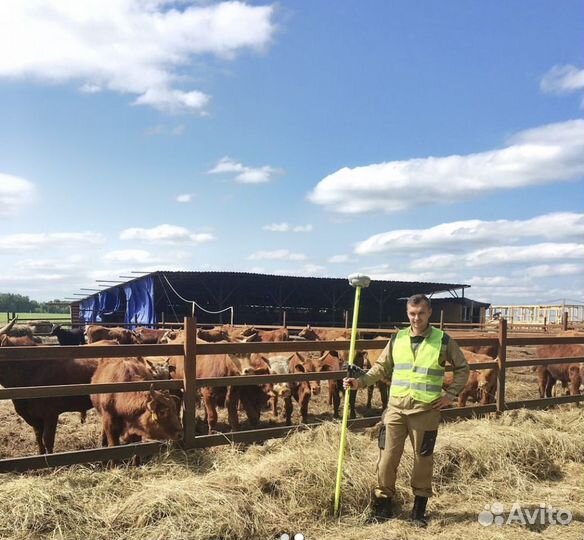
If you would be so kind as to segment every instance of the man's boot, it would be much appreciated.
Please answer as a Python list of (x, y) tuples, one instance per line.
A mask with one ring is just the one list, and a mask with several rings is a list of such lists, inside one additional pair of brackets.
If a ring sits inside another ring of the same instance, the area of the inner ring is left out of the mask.
[(367, 522), (370, 523), (378, 523), (386, 521), (393, 517), (393, 507), (391, 498), (384, 496), (375, 496), (373, 499), (373, 504), (372, 513)]
[(415, 525), (426, 528), (428, 524), (425, 514), (428, 497), (416, 496), (415, 497), (414, 503), (411, 515), (411, 519)]

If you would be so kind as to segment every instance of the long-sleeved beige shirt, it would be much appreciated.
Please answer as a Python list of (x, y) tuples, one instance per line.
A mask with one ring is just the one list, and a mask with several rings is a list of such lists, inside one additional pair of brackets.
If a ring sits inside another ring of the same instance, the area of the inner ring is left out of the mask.
[[(444, 368), (447, 362), (453, 366), (453, 378), (452, 383), (447, 390), (443, 390), (443, 394), (454, 400), (464, 387), (468, 379), (470, 369), (458, 344), (449, 336), (443, 340), (439, 359), (439, 363)], [(367, 373), (358, 379), (359, 388), (363, 388), (382, 380), (390, 384), (392, 377), (394, 365), (392, 350), (395, 337), (392, 337), (376, 362)], [(390, 397), (389, 405), (401, 409), (405, 413), (412, 413), (430, 409), (433, 405), (414, 400), (411, 396), (399, 397)], [(410, 326), (409, 330), (414, 358), (422, 339), (430, 335), (432, 328), (430, 324), (421, 337), (412, 336), (412, 330)]]

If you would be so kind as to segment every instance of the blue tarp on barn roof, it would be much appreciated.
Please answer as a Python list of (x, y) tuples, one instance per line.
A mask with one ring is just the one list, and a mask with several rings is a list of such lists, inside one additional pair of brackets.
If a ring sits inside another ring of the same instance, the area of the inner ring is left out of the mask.
[(145, 276), (142, 279), (130, 282), (123, 286), (126, 298), (126, 310), (124, 322), (130, 323), (130, 329), (137, 325), (154, 325), (157, 321), (156, 314), (154, 308), (154, 280), (152, 276)]
[(97, 307), (98, 303), (97, 296), (91, 296), (80, 301), (80, 315), (79, 315), (81, 324), (91, 324), (96, 322), (96, 315), (98, 311)]
[(95, 319), (96, 322), (106, 322), (112, 319), (107, 317), (119, 311), (121, 303), (121, 290), (118, 288), (114, 288), (98, 293), (97, 297), (97, 313)]
[[(125, 311), (124, 322), (130, 324), (130, 329), (137, 325), (154, 325), (157, 321), (154, 306), (154, 279), (150, 275), (139, 280), (133, 281), (120, 287), (115, 287), (81, 300), (80, 305), (80, 319), (82, 324), (90, 324), (120, 320), (115, 314)], [(123, 304), (125, 295), (125, 310)]]

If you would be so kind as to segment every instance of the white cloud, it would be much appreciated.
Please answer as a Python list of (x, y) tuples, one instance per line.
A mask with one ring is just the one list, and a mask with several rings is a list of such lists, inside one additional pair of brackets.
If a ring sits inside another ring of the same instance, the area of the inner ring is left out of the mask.
[(455, 274), (439, 272), (390, 272), (365, 272), (370, 276), (372, 280), (389, 281), (423, 282), (448, 283), (465, 283), (457, 280)]
[(464, 257), (467, 265), (471, 266), (536, 262), (563, 259), (580, 259), (584, 258), (584, 244), (568, 243), (561, 244), (557, 243), (542, 243), (525, 246), (503, 246), (481, 249), (471, 252)]
[(579, 69), (572, 65), (565, 65), (563, 66), (555, 66), (548, 71), (543, 77), (540, 83), (541, 90), (547, 93), (567, 93), (579, 90), (584, 89), (584, 69)]
[(144, 250), (115, 250), (105, 254), (102, 258), (108, 262), (125, 263), (130, 262), (134, 263), (149, 264), (155, 262), (155, 260), (149, 252)]
[(313, 230), (313, 226), (310, 224), (304, 225), (292, 226), (285, 222), (280, 223), (275, 223), (268, 225), (263, 226), (262, 229), (267, 231), (276, 232), (297, 232), (301, 233), (306, 232), (310, 232)]
[(303, 275), (312, 276), (321, 276), (325, 273), (326, 267), (321, 265), (313, 264), (307, 264), (302, 267), (302, 269)]
[(412, 261), (409, 266), (411, 270), (424, 270), (440, 268), (446, 268), (451, 267), (460, 261), (460, 257), (455, 255), (447, 254), (436, 254), (427, 257), (417, 258)]
[(226, 156), (220, 159), (215, 166), (208, 171), (208, 174), (235, 174), (235, 181), (242, 183), (265, 183), (270, 181), (277, 174), (281, 174), (285, 171), (267, 165), (255, 168), (249, 167)]
[(89, 244), (93, 245), (105, 242), (105, 237), (101, 234), (89, 232), (84, 232), (80, 233), (23, 233), (8, 235), (0, 237), (0, 250), (8, 250), (21, 251), (35, 249), (63, 247), (83, 246)]
[(304, 265), (297, 268), (284, 268), (276, 269), (274, 272), (275, 275), (297, 276), (314, 277), (312, 276), (320, 277), (324, 276), (324, 273), (326, 269), (324, 266), (309, 263)]
[(0, 173), (0, 218), (11, 216), (15, 214), (22, 208), (34, 200), (36, 196), (36, 190), (34, 184), (23, 178), (6, 174)]
[(268, 225), (262, 227), (263, 230), (265, 230), (273, 232), (286, 232), (290, 231), (290, 226), (287, 222), (283, 222), (281, 223), (275, 223)]
[(524, 238), (539, 237), (549, 240), (555, 240), (584, 236), (584, 214), (563, 212), (540, 215), (526, 220), (501, 220), (491, 221), (471, 220), (445, 223), (426, 229), (405, 229), (391, 231), (374, 235), (356, 245), (355, 252), (359, 254), (367, 254), (383, 252), (392, 252), (409, 251), (416, 249), (424, 250), (430, 248), (440, 249), (446, 246), (459, 247), (465, 245), (492, 243), (498, 243), (502, 237), (507, 242), (513, 242)]
[(330, 263), (334, 264), (343, 263), (353, 262), (355, 260), (349, 257), (351, 256), (344, 254), (346, 255), (335, 255), (328, 258), (327, 262)]
[(502, 287), (517, 286), (517, 279), (504, 276), (474, 276), (467, 281), (471, 286), (476, 287)]
[(183, 227), (165, 224), (148, 229), (144, 228), (127, 228), (120, 233), (120, 240), (135, 240), (147, 242), (170, 244), (186, 243), (196, 245), (211, 241), (215, 239), (214, 235), (210, 233), (194, 233)]
[(102, 91), (102, 89), (100, 86), (93, 84), (86, 83), (79, 87), (79, 91), (82, 93), (93, 94), (98, 93)]
[(520, 132), (510, 139), (506, 148), (461, 156), (433, 157), (387, 162), (352, 168), (344, 167), (321, 180), (307, 198), (314, 203), (323, 205), (334, 211), (346, 213), (359, 213), (379, 210), (389, 212), (405, 210), (414, 206), (460, 201), (493, 191), (576, 179), (584, 173), (584, 120), (574, 120), (548, 125)]
[(248, 256), (248, 260), (284, 260), (297, 261), (306, 260), (306, 255), (297, 253), (293, 253), (286, 249), (278, 249), (280, 250), (266, 251), (259, 251), (252, 254)]
[(165, 88), (151, 88), (138, 97), (133, 103), (136, 105), (149, 105), (163, 112), (176, 113), (185, 112), (204, 109), (211, 97), (199, 91), (184, 91)]
[(274, 7), (249, 5), (236, 1), (204, 6), (194, 0), (171, 2), (164, 0), (87, 0), (81, 2), (65, 2), (57, 0), (4, 0), (0, 5), (0, 50), (12, 52), (0, 56), (0, 77), (15, 79), (29, 79), (51, 83), (77, 82), (82, 92), (93, 93), (104, 90), (137, 95), (135, 103), (173, 112), (186, 111), (201, 112), (208, 103), (210, 97), (199, 90), (176, 88), (177, 82), (183, 84), (189, 80), (185, 70), (193, 65), (193, 56), (211, 54), (230, 60), (242, 49), (263, 50), (270, 44), (275, 28), (273, 21)]
[(193, 195), (193, 194), (188, 193), (186, 194), (180, 194), (175, 198), (176, 202), (183, 203), (188, 203), (192, 201)]
[(561, 276), (581, 275), (584, 274), (584, 264), (564, 263), (566, 264), (548, 265), (550, 264), (539, 265), (523, 268), (515, 273), (518, 275), (525, 276), (532, 278), (541, 278)]
[(302, 225), (294, 226), (292, 230), (294, 232), (310, 232), (313, 230), (313, 226), (310, 224), (305, 224), (307, 225)]

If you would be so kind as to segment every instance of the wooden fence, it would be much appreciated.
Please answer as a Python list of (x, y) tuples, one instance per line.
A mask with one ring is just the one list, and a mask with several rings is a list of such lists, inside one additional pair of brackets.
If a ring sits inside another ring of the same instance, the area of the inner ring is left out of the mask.
[[(232, 443), (249, 443), (284, 436), (291, 431), (306, 429), (315, 425), (284, 426), (228, 433), (195, 436), (195, 404), (197, 387), (237, 386), (296, 381), (341, 379), (346, 375), (343, 371), (298, 374), (245, 376), (196, 379), (196, 363), (198, 354), (300, 352), (328, 350), (349, 350), (350, 341), (295, 341), (268, 343), (228, 343), (206, 344), (195, 343), (196, 324), (193, 318), (184, 318), (186, 337), (184, 345), (171, 344), (100, 346), (66, 346), (10, 347), (0, 348), (0, 362), (36, 360), (48, 361), (71, 358), (106, 358), (148, 356), (185, 356), (184, 380), (167, 380), (136, 382), (13, 388), (0, 389), (0, 399), (15, 399), (80, 395), (148, 390), (152, 385), (159, 389), (184, 389), (183, 417), (185, 434), (181, 446), (186, 449), (207, 447)], [(459, 345), (464, 346), (498, 344), (500, 353), (496, 361), (471, 365), (473, 369), (497, 369), (498, 385), (495, 404), (446, 409), (442, 412), (444, 419), (474, 416), (520, 408), (541, 408), (556, 404), (584, 401), (584, 395), (514, 401), (505, 401), (506, 368), (584, 362), (584, 357), (517, 360), (507, 358), (507, 347), (514, 346), (553, 344), (584, 344), (584, 337), (536, 336), (508, 336), (506, 320), (502, 320), (497, 334), (479, 337), (459, 335), (455, 336)], [(135, 455), (144, 456), (154, 454), (169, 447), (170, 443), (149, 442), (113, 447), (0, 460), (0, 472), (17, 471), (127, 458)], [(356, 429), (371, 426), (379, 422), (380, 416), (349, 420), (349, 428)], [(387, 343), (383, 340), (357, 340), (357, 349), (382, 349)]]

